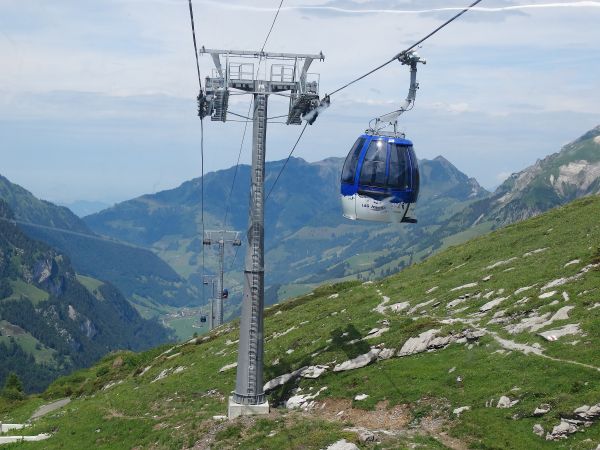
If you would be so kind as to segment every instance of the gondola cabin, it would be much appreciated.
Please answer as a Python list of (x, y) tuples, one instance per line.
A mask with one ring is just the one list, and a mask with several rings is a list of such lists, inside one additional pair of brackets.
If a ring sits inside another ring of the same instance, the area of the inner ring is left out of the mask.
[(395, 133), (367, 133), (359, 137), (346, 158), (341, 175), (341, 199), (344, 217), (354, 220), (363, 220), (385, 222), (402, 222), (415, 223), (412, 213), (419, 194), (419, 172), (418, 163), (412, 142), (402, 135)]

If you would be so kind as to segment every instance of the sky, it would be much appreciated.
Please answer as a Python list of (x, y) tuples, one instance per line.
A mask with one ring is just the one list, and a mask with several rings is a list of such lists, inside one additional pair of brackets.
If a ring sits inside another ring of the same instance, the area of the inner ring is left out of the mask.
[[(187, 0), (0, 0), (0, 173), (44, 199), (62, 204), (82, 200), (112, 203), (174, 187), (201, 174), (200, 123), (195, 111), (198, 85)], [(400, 127), (413, 142), (420, 158), (432, 159), (440, 154), (488, 189), (600, 124), (600, 1), (484, 0), (473, 10), (425, 42), (417, 51), (428, 63), (418, 68), (420, 87), (414, 109), (401, 118)], [(469, 3), (459, 0), (285, 0), (266, 46), (266, 52), (323, 53), (326, 61), (312, 63), (311, 72), (319, 73), (321, 95), (372, 69), (421, 38)], [(333, 96), (331, 105), (306, 132), (294, 155), (310, 161), (345, 155), (371, 119), (398, 108), (408, 91), (408, 69), (396, 62)], [(231, 1), (193, 0), (198, 43), (209, 48), (258, 50), (262, 46), (278, 6), (279, 0)], [(236, 163), (245, 124), (205, 121), (205, 172), (227, 168)], [(286, 157), (302, 128), (280, 124), (268, 125), (267, 160), (278, 160)], [(231, 96), (230, 110), (243, 115), (248, 111), (250, 96)], [(271, 97), (268, 115), (286, 114), (286, 99)], [(251, 125), (240, 156), (243, 163), (250, 162)], [(210, 74), (214, 66), (209, 56), (199, 56), (202, 76)]]

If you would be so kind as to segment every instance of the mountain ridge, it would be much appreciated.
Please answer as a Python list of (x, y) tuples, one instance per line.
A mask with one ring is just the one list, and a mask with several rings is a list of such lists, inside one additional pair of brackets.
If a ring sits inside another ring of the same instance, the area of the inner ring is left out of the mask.
[(0, 198), (6, 201), (23, 231), (31, 237), (44, 242), (69, 256), (78, 273), (110, 282), (123, 291), (127, 298), (135, 304), (143, 301), (160, 305), (179, 305), (201, 303), (197, 288), (184, 280), (166, 263), (149, 250), (113, 240), (109, 240), (97, 235), (79, 218), (67, 208), (37, 198), (27, 190), (11, 182), (7, 178), (0, 176)]
[[(422, 223), (409, 229), (359, 222), (352, 223), (342, 217), (339, 201), (339, 175), (344, 158), (332, 157), (313, 163), (292, 156), (287, 163), (285, 172), (273, 190), (273, 183), (287, 160), (267, 162), (265, 177), (265, 193), (271, 193), (266, 203), (265, 224), (265, 261), (267, 268), (267, 284), (272, 295), (286, 297), (285, 292), (297, 292), (329, 278), (355, 276), (363, 271), (366, 277), (371, 270), (388, 273), (398, 267), (385, 262), (395, 260), (401, 251), (405, 257), (404, 264), (408, 263), (413, 240), (429, 233), (444, 217), (448, 217), (468, 203), (489, 194), (476, 181), (464, 174), (444, 158), (421, 161), (422, 184), (421, 201), (417, 211)], [(206, 174), (203, 184), (199, 177), (185, 182), (175, 188), (120, 203), (104, 211), (84, 218), (88, 226), (97, 233), (138, 245), (151, 246), (158, 255), (168, 262), (184, 277), (199, 282), (202, 276), (200, 252), (204, 250), (198, 237), (201, 233), (200, 214), (201, 188), (204, 184), (204, 217), (206, 230), (221, 228), (234, 176), (236, 180), (228, 211), (228, 228), (246, 231), (250, 169), (249, 165), (240, 165), (237, 170), (233, 167)], [(227, 277), (234, 305), (241, 297), (241, 266), (243, 259), (230, 254)], [(384, 259), (374, 267), (364, 268), (354, 254), (375, 251)], [(213, 258), (206, 257), (205, 273), (216, 273), (217, 267)], [(388, 254), (396, 242), (402, 248)], [(382, 240), (390, 238), (387, 246)], [(230, 309), (230, 316), (236, 309)]]

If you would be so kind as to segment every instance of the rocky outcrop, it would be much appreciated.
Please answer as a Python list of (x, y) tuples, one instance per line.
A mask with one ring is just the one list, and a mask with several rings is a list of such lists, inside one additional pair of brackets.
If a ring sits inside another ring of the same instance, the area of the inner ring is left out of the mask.
[(578, 431), (578, 427), (574, 424), (570, 423), (566, 421), (562, 421), (559, 425), (553, 427), (552, 431), (546, 435), (546, 440), (551, 440), (555, 441), (557, 440), (566, 439), (569, 435), (573, 434)]
[(333, 372), (338, 372), (352, 370), (359, 368), (364, 367), (376, 360), (381, 350), (377, 348), (372, 348), (368, 353), (360, 355), (353, 359), (349, 360), (337, 365), (333, 368)]
[(546, 435), (546, 440), (550, 440), (554, 441), (568, 438), (568, 436), (577, 432), (580, 426), (589, 426), (600, 418), (600, 403), (592, 406), (584, 405), (575, 409), (571, 418), (561, 418), (561, 423), (553, 427), (553, 430)]
[(421, 353), (427, 351), (443, 348), (453, 343), (460, 342), (465, 342), (468, 340), (477, 340), (485, 334), (483, 331), (479, 331), (465, 330), (459, 333), (445, 336), (437, 336), (440, 330), (436, 329), (432, 329), (422, 333), (418, 336), (410, 338), (406, 341), (400, 350), (397, 355), (401, 357)]

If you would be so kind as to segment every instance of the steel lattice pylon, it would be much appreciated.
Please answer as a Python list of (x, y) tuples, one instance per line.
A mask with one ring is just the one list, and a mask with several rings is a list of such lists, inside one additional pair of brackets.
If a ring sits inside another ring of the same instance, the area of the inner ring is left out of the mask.
[[(247, 414), (258, 414), (268, 412), (268, 406), (263, 389), (263, 321), (264, 297), (264, 212), (265, 196), (264, 187), (268, 99), (270, 94), (288, 92), (290, 100), (287, 124), (301, 124), (303, 119), (312, 124), (317, 115), (313, 113), (319, 105), (319, 76), (307, 72), (314, 60), (324, 60), (323, 54), (296, 54), (255, 51), (209, 50), (202, 47), (199, 54), (211, 54), (215, 67), (213, 75), (206, 78), (205, 89), (198, 97), (200, 118), (209, 117), (214, 121), (226, 121), (230, 89), (251, 93), (254, 99), (253, 124), (253, 140), (249, 220), (244, 275), (244, 290), (242, 307), (236, 385), (229, 404), (229, 418)], [(252, 59), (258, 61), (258, 67), (264, 61), (266, 74), (270, 62), (270, 77), (258, 78)]]

